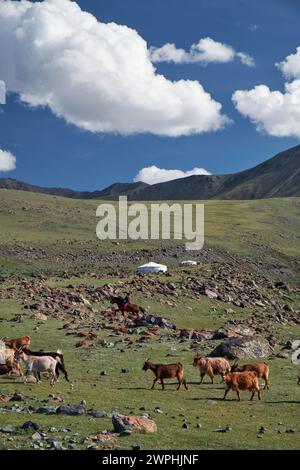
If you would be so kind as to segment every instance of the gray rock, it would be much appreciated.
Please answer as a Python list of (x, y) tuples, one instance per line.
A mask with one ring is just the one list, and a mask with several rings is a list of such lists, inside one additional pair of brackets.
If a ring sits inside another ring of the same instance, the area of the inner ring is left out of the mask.
[(157, 406), (154, 410), (154, 412), (158, 413), (159, 414), (163, 414), (163, 411), (158, 407)]
[(112, 417), (112, 413), (108, 413), (104, 411), (98, 411), (93, 409), (89, 409), (87, 412), (88, 415), (90, 415), (95, 418), (110, 418)]
[(12, 434), (15, 432), (15, 428), (14, 427), (10, 425), (7, 425), (1, 428), (0, 427), (0, 431), (3, 433)]
[(22, 428), (22, 429), (27, 430), (29, 429), (32, 430), (38, 431), (40, 428), (41, 427), (37, 424), (31, 421), (27, 421), (23, 423)]
[(68, 445), (68, 449), (73, 450), (75, 450), (77, 447), (78, 446), (74, 443), (69, 443)]
[(86, 408), (82, 405), (61, 405), (56, 411), (57, 414), (63, 414), (73, 416), (84, 415), (88, 412), (86, 412)]
[(54, 427), (50, 427), (48, 431), (48, 432), (53, 433), (55, 433), (59, 431)]
[(62, 444), (58, 441), (54, 439), (50, 438), (48, 438), (47, 441), (48, 445), (50, 449), (59, 450), (63, 450), (63, 448)]
[(207, 297), (212, 300), (217, 298), (218, 296), (218, 294), (208, 289), (204, 289), (206, 290), (204, 292)]
[(252, 359), (257, 358), (264, 357), (268, 356), (271, 350), (269, 343), (265, 338), (257, 336), (247, 336), (243, 337), (236, 337), (230, 338), (226, 340), (219, 345), (211, 352), (210, 356), (215, 357), (226, 357), (229, 359)]
[(228, 425), (224, 428), (218, 428), (213, 431), (213, 432), (217, 432), (222, 433), (231, 432), (232, 430), (232, 428)]
[(57, 407), (51, 406), (44, 406), (36, 409), (35, 412), (39, 414), (55, 414), (57, 411)]

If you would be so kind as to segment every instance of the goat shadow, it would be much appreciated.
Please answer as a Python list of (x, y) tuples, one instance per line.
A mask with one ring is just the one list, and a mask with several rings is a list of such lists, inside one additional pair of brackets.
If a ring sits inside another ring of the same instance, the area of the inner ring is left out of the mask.
[[(224, 390), (224, 388), (220, 387), (217, 386), (222, 384), (212, 384), (207, 382), (205, 383), (200, 384), (199, 382), (186, 382), (188, 386), (193, 385), (198, 386), (200, 391), (201, 389), (202, 385), (206, 385), (205, 390)], [(147, 387), (118, 387), (118, 390), (151, 390), (152, 383)], [(165, 390), (169, 389), (172, 386), (177, 388), (178, 384), (177, 380), (176, 382), (164, 382), (165, 388)], [(158, 390), (163, 391), (161, 387), (161, 385), (159, 381), (157, 381), (154, 390)], [(180, 390), (183, 389), (185, 390), (184, 386), (182, 383)]]

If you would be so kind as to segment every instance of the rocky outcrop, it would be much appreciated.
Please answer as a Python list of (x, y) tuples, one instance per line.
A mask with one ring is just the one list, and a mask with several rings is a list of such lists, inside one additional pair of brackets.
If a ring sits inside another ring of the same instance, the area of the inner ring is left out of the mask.
[(220, 344), (211, 352), (210, 356), (215, 357), (225, 357), (229, 359), (253, 359), (258, 358), (265, 357), (269, 355), (271, 351), (270, 344), (265, 338), (257, 336), (247, 336), (245, 337), (233, 337), (226, 340)]
[(154, 420), (146, 417), (140, 416), (116, 415), (116, 414), (112, 416), (112, 421), (115, 432), (120, 433), (127, 431), (135, 432), (137, 433), (148, 434), (157, 432), (157, 426)]

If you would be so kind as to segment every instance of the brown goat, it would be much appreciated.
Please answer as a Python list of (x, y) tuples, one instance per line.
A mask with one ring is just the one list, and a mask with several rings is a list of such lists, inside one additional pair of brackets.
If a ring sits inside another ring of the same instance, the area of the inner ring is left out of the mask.
[(7, 364), (0, 364), (0, 375), (10, 375), (12, 373), (13, 369), (13, 367), (11, 365)]
[(16, 350), (12, 349), (1, 349), (0, 352), (0, 363), (9, 367), (12, 369), (16, 369), (18, 372), (20, 376), (24, 376), (21, 368), (15, 357)]
[(152, 370), (155, 376), (151, 389), (154, 389), (155, 384), (159, 379), (162, 386), (162, 390), (166, 389), (164, 385), (163, 379), (167, 379), (178, 378), (178, 384), (177, 390), (179, 390), (182, 383), (187, 390), (188, 388), (184, 376), (184, 370), (183, 365), (179, 362), (175, 364), (157, 364), (151, 363), (149, 359), (144, 363), (142, 370), (147, 371), (148, 369)]
[(194, 359), (193, 364), (194, 367), (198, 367), (200, 370), (200, 384), (202, 384), (204, 376), (207, 374), (211, 379), (211, 383), (214, 384), (214, 377), (219, 374), (223, 379), (223, 375), (230, 372), (230, 365), (228, 361), (224, 358), (214, 358), (201, 356), (197, 355)]
[(31, 338), (28, 336), (24, 336), (16, 339), (4, 340), (4, 342), (7, 348), (13, 349), (16, 350), (20, 349), (21, 347), (25, 347), (29, 348), (31, 344)]
[(264, 389), (269, 389), (269, 367), (267, 363), (260, 363), (248, 364), (240, 365), (236, 362), (232, 365), (231, 370), (231, 372), (241, 372), (252, 371), (256, 372), (258, 378), (263, 378), (264, 382), (265, 382)]
[(223, 398), (225, 401), (228, 391), (232, 390), (236, 392), (238, 397), (238, 401), (240, 401), (240, 390), (248, 390), (252, 392), (250, 400), (252, 400), (256, 392), (257, 392), (259, 400), (261, 400), (260, 390), (259, 387), (258, 378), (256, 373), (252, 371), (246, 372), (235, 372), (224, 375), (224, 381), (226, 384), (226, 388), (225, 393)]

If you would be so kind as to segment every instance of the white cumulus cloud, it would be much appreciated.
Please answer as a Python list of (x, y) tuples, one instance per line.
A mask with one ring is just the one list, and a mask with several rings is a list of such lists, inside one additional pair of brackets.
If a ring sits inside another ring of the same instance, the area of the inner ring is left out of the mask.
[(151, 185), (164, 182), (187, 177), (195, 175), (210, 175), (211, 173), (206, 170), (202, 168), (198, 168), (196, 167), (188, 171), (184, 171), (176, 169), (166, 169), (160, 168), (154, 165), (152, 166), (146, 167), (140, 170), (138, 174), (135, 176), (134, 181), (139, 182), (140, 181)]
[(93, 132), (116, 132), (124, 135), (145, 132), (167, 136), (189, 135), (221, 129), (229, 120), (221, 113), (221, 104), (211, 98), (199, 82), (187, 80), (171, 81), (157, 73), (150, 59), (146, 41), (136, 31), (126, 26), (98, 21), (92, 14), (82, 11), (78, 4), (70, 0), (46, 0), (40, 2), (0, 0), (0, 44), (6, 44), (0, 50), (0, 77), (5, 81), (8, 90), (18, 93), (22, 101), (32, 106), (48, 106), (54, 114), (83, 129)]
[(283, 61), (275, 65), (283, 72), (285, 77), (290, 78), (294, 78), (294, 80), (285, 83), (284, 92), (277, 90), (271, 90), (267, 85), (259, 85), (250, 90), (236, 90), (232, 97), (233, 102), (236, 108), (243, 116), (247, 117), (255, 124), (258, 131), (263, 131), (270, 135), (280, 137), (293, 137), (300, 138), (300, 46), (296, 53), (289, 56)]
[(168, 43), (159, 48), (150, 47), (150, 57), (153, 63), (160, 62), (189, 63), (202, 63), (206, 64), (211, 62), (220, 63), (232, 62), (236, 57), (240, 59), (242, 63), (248, 66), (254, 66), (255, 64), (253, 57), (243, 52), (236, 52), (232, 46), (216, 41), (209, 37), (199, 39), (199, 42), (192, 45), (189, 51), (183, 50), (185, 49), (176, 48), (175, 44)]
[(16, 167), (16, 158), (11, 152), (4, 150), (0, 149), (0, 172), (6, 172), (14, 170)]
[(276, 64), (276, 65), (282, 72), (287, 78), (300, 78), (300, 47), (296, 48), (296, 53), (292, 54), (288, 56), (281, 62)]

